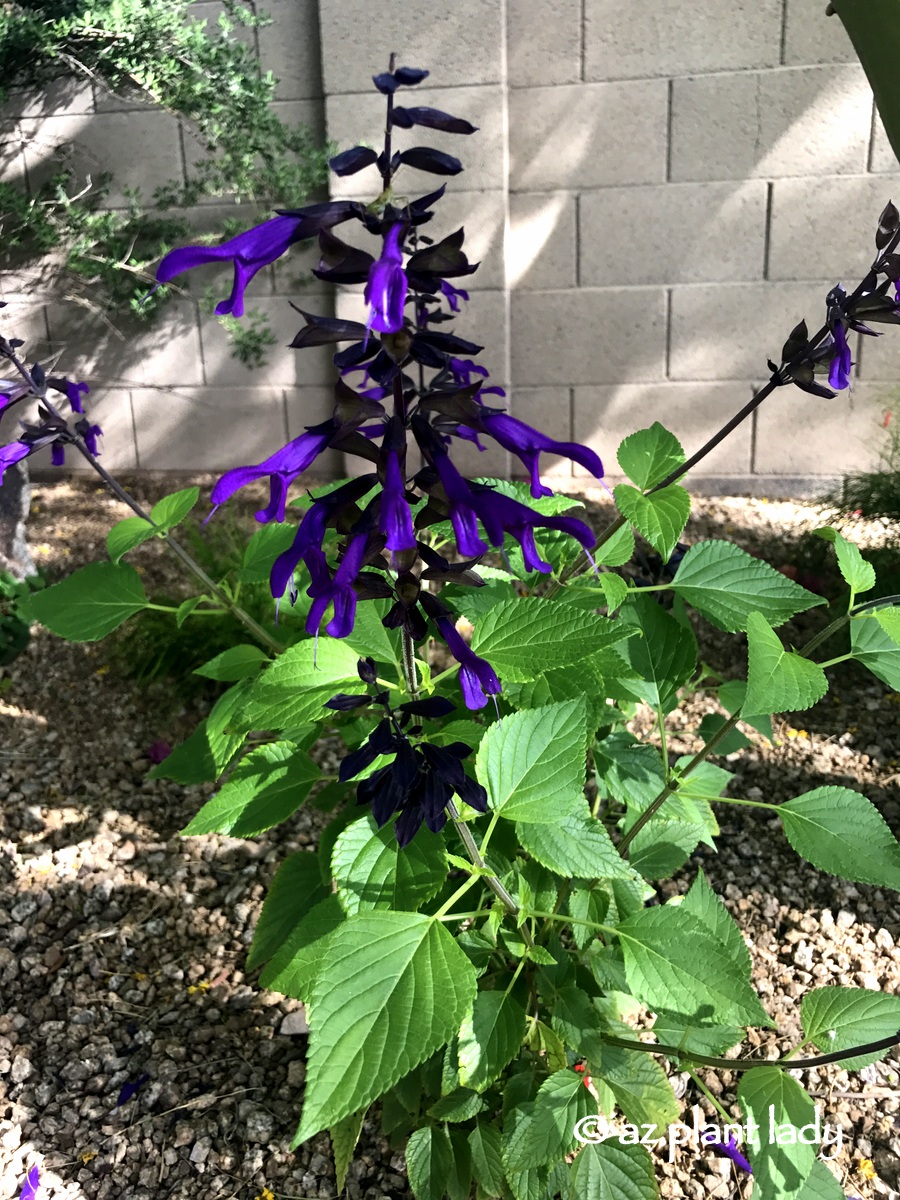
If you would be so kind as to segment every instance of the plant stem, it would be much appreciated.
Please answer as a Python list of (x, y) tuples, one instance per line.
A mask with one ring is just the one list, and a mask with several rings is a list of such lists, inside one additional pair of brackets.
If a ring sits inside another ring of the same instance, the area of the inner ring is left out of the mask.
[(716, 1112), (722, 1117), (726, 1125), (731, 1124), (734, 1120), (726, 1111), (718, 1100), (710, 1091), (694, 1071), (688, 1069), (688, 1073), (695, 1085), (711, 1105)]
[(445, 916), (456, 902), (469, 891), (472, 886), (478, 881), (479, 876), (475, 875), (469, 875), (465, 881), (450, 897), (431, 918), (438, 920), (444, 919)]
[(648, 1043), (603, 1033), (603, 1039), (612, 1045), (631, 1050), (654, 1054), (662, 1054), (677, 1061), (683, 1061), (734, 1071), (744, 1071), (759, 1067), (771, 1067), (788, 1070), (807, 1070), (878, 1051), (888, 1049), (900, 1043), (900, 1030), (892, 1036), (864, 1045), (805, 1059), (797, 1059), (790, 1057), (792, 1052), (773, 1060), (759, 1057), (735, 1059), (703, 1055), (659, 1043)]

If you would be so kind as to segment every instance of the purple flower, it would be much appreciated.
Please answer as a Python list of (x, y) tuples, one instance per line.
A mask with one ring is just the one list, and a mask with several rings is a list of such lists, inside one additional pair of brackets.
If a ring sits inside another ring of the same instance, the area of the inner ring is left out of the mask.
[(310, 635), (317, 635), (322, 618), (329, 604), (333, 604), (333, 617), (326, 626), (326, 634), (339, 639), (347, 636), (353, 631), (357, 602), (357, 596), (353, 586), (362, 566), (369, 535), (363, 533), (354, 537), (347, 548), (340, 564), (332, 578), (325, 556), (320, 549), (312, 548), (307, 552), (305, 559), (312, 581), (306, 593), (314, 600), (307, 618), (306, 629)]
[(84, 382), (79, 382), (73, 383), (67, 380), (65, 389), (65, 393), (69, 402), (72, 411), (81, 414), (84, 412), (81, 396), (83, 394), (89, 394), (90, 388), (88, 384)]
[(729, 1135), (727, 1142), (715, 1141), (703, 1142), (708, 1148), (730, 1159), (741, 1169), (748, 1173), (752, 1174), (752, 1168), (749, 1162), (740, 1152), (733, 1136)]
[(157, 765), (164, 761), (173, 751), (171, 745), (165, 740), (161, 739), (152, 743), (145, 752), (148, 759), (153, 763)]
[(0, 449), (0, 482), (6, 469), (25, 458), (35, 451), (38, 447), (31, 443), (23, 441), (15, 441)]
[(212, 262), (233, 260), (234, 278), (231, 296), (216, 306), (215, 315), (232, 315), (240, 318), (244, 312), (244, 292), (247, 285), (258, 271), (284, 254), (292, 244), (303, 236), (302, 217), (282, 215), (273, 218), (240, 234), (217, 247), (191, 246), (173, 250), (163, 258), (155, 274), (159, 283), (167, 283), (184, 271)]
[(460, 297), (463, 301), (469, 302), (469, 293), (462, 289), (457, 288), (446, 280), (441, 280), (440, 289), (442, 293), (447, 300), (450, 308), (453, 313), (458, 313), (460, 310), (459, 301)]
[(38, 1165), (34, 1164), (28, 1171), (19, 1196), (19, 1200), (36, 1200), (37, 1195), (40, 1185), (40, 1177)]
[(415, 549), (416, 541), (409, 505), (405, 497), (404, 481), (397, 450), (390, 450), (387, 457), (384, 482), (382, 488), (379, 526), (387, 537), (386, 548), (392, 552)]
[(120, 1107), (133, 1097), (150, 1079), (150, 1075), (144, 1072), (136, 1081), (130, 1082), (126, 1082), (122, 1087), (118, 1096), (116, 1107)]
[(222, 504), (237, 490), (258, 479), (270, 476), (270, 500), (268, 506), (255, 514), (257, 521), (263, 523), (273, 520), (284, 521), (288, 488), (315, 460), (326, 448), (338, 429), (337, 422), (333, 418), (314, 426), (308, 427), (306, 432), (286, 445), (259, 465), (234, 468), (223, 475), (212, 489), (211, 498), (214, 505)]
[(103, 436), (103, 431), (98, 425), (85, 422), (78, 422), (77, 430), (81, 435), (89, 452), (92, 456), (97, 457), (99, 453), (99, 449), (97, 439)]
[(52, 447), (51, 452), (51, 465), (55, 467), (63, 467), (65, 464), (65, 448), (62, 442), (55, 442)]
[(829, 370), (829, 385), (836, 390), (842, 390), (848, 388), (850, 381), (850, 372), (852, 365), (851, 353), (843, 323), (839, 318), (833, 325), (832, 330), (834, 341), (834, 351)]
[(564, 532), (579, 542), (586, 551), (592, 550), (595, 542), (594, 534), (588, 526), (575, 518), (561, 516), (557, 517), (547, 517), (508, 497), (489, 490), (476, 495), (477, 511), (492, 544), (498, 547), (502, 545), (505, 532), (514, 537), (522, 546), (524, 562), (527, 569), (548, 573), (553, 569), (539, 557), (534, 540), (533, 528), (542, 527)]
[(408, 281), (402, 266), (403, 257), (402, 246), (406, 226), (400, 224), (392, 225), (385, 236), (381, 257), (369, 267), (368, 281), (364, 290), (364, 300), (369, 306), (368, 328), (383, 333), (396, 333), (404, 327), (404, 306), (408, 289)]
[(471, 360), (456, 358), (450, 358), (448, 365), (454, 382), (461, 387), (467, 387), (472, 383), (474, 374), (488, 379), (489, 373), (487, 369)]
[(479, 709), (487, 705), (487, 695), (498, 695), (502, 689), (495, 672), (488, 662), (475, 654), (460, 635), (449, 617), (440, 617), (435, 621), (451, 653), (460, 665), (459, 678), (466, 707), (470, 709)]
[(539, 476), (539, 461), (541, 452), (557, 454), (576, 462), (598, 478), (603, 476), (603, 466), (598, 456), (588, 447), (575, 443), (557, 441), (526, 424), (505, 413), (482, 417), (483, 427), (499, 444), (517, 456), (529, 471), (531, 479), (531, 495), (536, 498), (552, 495), (552, 490), (542, 485)]
[(487, 551), (487, 544), (479, 537), (478, 526), (478, 514), (475, 503), (475, 496), (470, 487), (456, 469), (446, 453), (433, 455), (435, 466), (448, 499), (450, 508), (450, 517), (458, 550), (466, 558), (477, 558)]

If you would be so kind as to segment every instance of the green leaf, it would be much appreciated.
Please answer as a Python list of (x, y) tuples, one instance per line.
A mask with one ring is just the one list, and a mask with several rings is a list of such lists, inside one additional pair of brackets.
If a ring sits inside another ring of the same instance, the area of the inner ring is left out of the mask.
[(699, 918), (682, 908), (663, 906), (640, 911), (616, 927), (624, 954), (626, 974), (631, 992), (651, 1008), (658, 1007), (709, 1023), (772, 1026), (751, 986), (749, 974), (734, 958), (727, 945), (707, 929)]
[(243, 745), (248, 727), (242, 724), (239, 718), (252, 684), (248, 679), (234, 685), (219, 697), (209, 715), (186, 740), (174, 749), (173, 753), (147, 773), (149, 779), (167, 778), (186, 785), (217, 779)]
[(709, 884), (704, 873), (701, 869), (683, 901), (683, 908), (698, 918), (707, 930), (720, 940), (726, 947), (733, 962), (739, 965), (742, 972), (749, 976), (752, 968), (751, 959), (747, 946), (736, 922)]
[(635, 551), (635, 541), (634, 534), (630, 525), (626, 522), (622, 527), (609, 537), (597, 551), (594, 556), (597, 563), (609, 567), (617, 567), (626, 564), (633, 558)]
[(181, 490), (164, 497), (151, 508), (150, 519), (157, 527), (167, 530), (179, 524), (188, 514), (198, 502), (200, 493), (199, 487), (194, 486)]
[(650, 596), (640, 596), (622, 612), (619, 620), (640, 630), (642, 636), (631, 638), (621, 646), (620, 652), (640, 678), (628, 681), (627, 686), (636, 696), (652, 706), (669, 712), (677, 702), (677, 693), (694, 671), (697, 660), (697, 642), (691, 629), (683, 626), (668, 613)]
[(897, 626), (894, 614), (900, 610), (893, 608), (878, 610), (878, 617), (863, 617), (851, 618), (850, 633), (853, 658), (868, 668), (874, 675), (896, 691), (900, 691), (900, 647), (895, 638)]
[(260, 976), (261, 986), (305, 1002), (309, 1002), (315, 980), (322, 968), (324, 952), (331, 935), (345, 923), (346, 916), (336, 895), (331, 895), (308, 911), (266, 966)]
[(349, 1167), (353, 1159), (367, 1109), (362, 1109), (357, 1112), (349, 1115), (329, 1129), (335, 1165), (336, 1183), (336, 1191), (340, 1194), (344, 1188)]
[(548, 818), (570, 815), (584, 802), (584, 757), (587, 735), (583, 700), (577, 699), (539, 709), (515, 713), (490, 727), (480, 746), (476, 761), (476, 776), (486, 789), (491, 809), (513, 820), (546, 823)]
[[(828, 986), (815, 989), (804, 996), (801, 1003), (801, 1019), (805, 1035), (824, 1053), (836, 1052), (858, 1045), (877, 1041), (896, 1035), (900, 1029), (900, 997), (870, 990), (838, 986)], [(858, 1070), (880, 1060), (889, 1052), (884, 1050), (841, 1061), (839, 1065), (842, 1070)]]
[(802, 710), (809, 708), (825, 695), (828, 687), (827, 679), (821, 667), (796, 653), (785, 651), (778, 637), (763, 617), (757, 613), (751, 613), (747, 621), (748, 655), (748, 678), (745, 704), (752, 713), (770, 713)]
[(813, 1165), (813, 1169), (797, 1196), (797, 1200), (844, 1200), (844, 1193), (839, 1183), (825, 1163), (817, 1159)]
[(331, 862), (340, 900), (349, 915), (359, 911), (389, 908), (414, 911), (439, 892), (447, 877), (447, 862), (442, 838), (435, 836), (415, 838), (405, 849), (400, 849), (391, 823), (379, 829), (370, 814), (351, 823), (339, 836), (333, 850)]
[(453, 1091), (442, 1097), (427, 1109), (427, 1114), (436, 1120), (459, 1123), (470, 1120), (485, 1109), (485, 1103), (478, 1093), (465, 1087), (457, 1087)]
[(488, 660), (504, 682), (529, 682), (549, 670), (578, 665), (585, 658), (606, 647), (612, 646), (630, 633), (608, 618), (572, 610), (543, 599), (529, 598), (509, 600), (493, 607), (477, 622), (472, 641), (472, 651)]
[[(644, 1052), (606, 1045), (603, 1052), (602, 1081), (609, 1088), (616, 1103), (630, 1123), (637, 1125), (653, 1125), (660, 1136), (667, 1126), (677, 1120), (680, 1109), (671, 1084), (660, 1064)], [(616, 1032), (621, 1036), (633, 1037), (633, 1030), (624, 1024), (620, 1030), (616, 1022)]]
[(690, 513), (690, 497), (686, 490), (678, 484), (673, 484), (650, 496), (645, 496), (629, 485), (621, 484), (615, 487), (613, 494), (619, 510), (634, 526), (665, 562), (671, 557)]
[(450, 1139), (452, 1154), (452, 1169), (446, 1180), (446, 1189), (449, 1200), (469, 1200), (472, 1190), (473, 1178), (471, 1156), (467, 1130), (457, 1129), (448, 1129), (448, 1135)]
[(611, 614), (620, 607), (627, 597), (630, 590), (625, 580), (620, 576), (610, 572), (601, 574), (599, 583), (604, 596), (609, 613)]
[(244, 552), (242, 565), (237, 574), (237, 579), (242, 582), (268, 582), (274, 560), (292, 545), (298, 527), (289, 523), (279, 523), (271, 522), (262, 526), (251, 536)]
[(60, 582), (30, 596), (28, 601), (29, 613), (52, 632), (70, 641), (83, 642), (100, 640), (138, 612), (147, 607), (148, 601), (139, 575), (133, 567), (104, 562), (97, 562), (77, 570)]
[(532, 1168), (519, 1171), (511, 1169), (507, 1171), (507, 1177), (508, 1189), (515, 1200), (546, 1200), (549, 1171), (545, 1168)]
[(106, 540), (108, 554), (113, 563), (118, 564), (123, 556), (131, 550), (156, 535), (157, 531), (154, 525), (142, 517), (132, 516), (120, 521), (110, 529)]
[(900, 57), (900, 13), (894, 0), (833, 0), (832, 7), (842, 21), (865, 72), (875, 97), (877, 107), (895, 157), (900, 159), (900, 99), (896, 86), (896, 64)]
[(478, 1121), (468, 1138), (472, 1161), (472, 1168), (475, 1179), (483, 1192), (490, 1196), (501, 1196), (504, 1179), (501, 1156), (502, 1142), (500, 1131), (492, 1124), (486, 1122)]
[(717, 688), (719, 701), (729, 714), (733, 715), (738, 709), (742, 709), (741, 720), (765, 736), (770, 742), (774, 742), (774, 734), (770, 716), (766, 714), (757, 715), (753, 714), (745, 707), (746, 689), (746, 682), (741, 680), (731, 680), (721, 684)]
[(216, 795), (204, 805), (182, 832), (183, 837), (216, 832), (238, 837), (253, 837), (285, 820), (300, 806), (319, 775), (319, 770), (306, 753), (299, 750), (290, 742), (277, 742), (257, 748), (245, 757)]
[(622, 470), (639, 489), (645, 490), (656, 485), (686, 461), (684, 450), (676, 437), (657, 421), (649, 428), (637, 431), (624, 439), (618, 448), (617, 459)]
[(885, 607), (876, 610), (876, 618), (882, 629), (894, 643), (900, 646), (900, 607)]
[(544, 866), (564, 877), (587, 879), (616, 877), (631, 878), (634, 873), (616, 850), (603, 824), (589, 816), (585, 803), (583, 812), (575, 812), (562, 815), (550, 822), (523, 822), (517, 826), (517, 833), (523, 849)]
[(175, 615), (176, 627), (180, 629), (186, 620), (206, 597), (200, 596), (190, 597), (179, 605)]
[(341, 640), (321, 638), (316, 645), (313, 639), (303, 641), (282, 652), (274, 663), (253, 681), (243, 716), (248, 728), (271, 729), (284, 729), (324, 719), (332, 714), (322, 706), (336, 693), (360, 688), (357, 670), (358, 654)]
[(410, 1187), (417, 1200), (441, 1200), (445, 1193), (447, 1180), (452, 1168), (452, 1150), (446, 1130), (427, 1126), (414, 1131), (406, 1146), (406, 1163)]
[(840, 532), (830, 526), (813, 531), (817, 536), (834, 544), (839, 568), (843, 579), (856, 594), (871, 590), (876, 584), (876, 575), (874, 567), (864, 559), (858, 547), (844, 538)]
[[(788, 1200), (798, 1194), (813, 1170), (816, 1154), (816, 1141), (806, 1143), (799, 1141), (799, 1133), (814, 1139), (816, 1116), (814, 1101), (787, 1072), (774, 1067), (758, 1067), (743, 1073), (738, 1087), (737, 1098), (745, 1118), (748, 1156), (753, 1168), (755, 1185), (764, 1196), (776, 1196)], [(748, 1123), (752, 1120), (759, 1128), (755, 1132)]]
[(398, 630), (388, 630), (382, 623), (382, 619), (387, 613), (391, 606), (389, 602), (382, 600), (358, 605), (353, 630), (344, 641), (362, 658), (371, 656), (378, 662), (399, 664), (401, 655)]
[(711, 1024), (701, 1025), (686, 1023), (684, 1019), (674, 1014), (660, 1013), (653, 1025), (653, 1031), (660, 1043), (697, 1054), (720, 1056), (743, 1040), (744, 1032), (741, 1027)]
[(475, 998), (476, 980), (474, 968), (444, 926), (419, 914), (379, 911), (355, 913), (329, 937), (320, 973), (315, 980), (309, 1015), (311, 1031), (307, 1088), (301, 1122), (293, 1146), (371, 1102), (448, 1041), (457, 1030)]
[(316, 854), (302, 851), (288, 857), (281, 865), (269, 889), (253, 935), (253, 939), (247, 958), (247, 971), (268, 960), (282, 946), (310, 908), (326, 895)]
[(582, 1076), (570, 1069), (556, 1071), (542, 1084), (532, 1105), (528, 1119), (515, 1122), (508, 1136), (504, 1137), (503, 1159), (507, 1169), (517, 1171), (552, 1164), (570, 1152), (577, 1144), (574, 1130), (578, 1120), (596, 1110), (596, 1103), (584, 1084)]
[(551, 1019), (553, 1028), (560, 1038), (581, 1056), (587, 1058), (593, 1067), (598, 1070), (606, 1052), (603, 1041), (599, 1014), (586, 993), (575, 985), (566, 985), (555, 993)]
[(819, 869), (845, 879), (900, 890), (900, 845), (880, 813), (867, 798), (848, 788), (830, 786), (815, 789), (778, 806), (777, 812), (783, 823), (788, 840), (795, 851)]
[(572, 1164), (570, 1170), (571, 1189), (570, 1200), (654, 1200), (659, 1195), (653, 1162), (646, 1148), (640, 1145), (624, 1144), (614, 1138), (602, 1142), (586, 1144)]
[(823, 599), (795, 583), (763, 561), (752, 556), (730, 542), (712, 540), (698, 543), (688, 550), (678, 569), (671, 586), (673, 590), (719, 628), (731, 632), (746, 631), (748, 617), (753, 612), (759, 613), (773, 626), (781, 625), (797, 613), (824, 603)]
[(239, 644), (222, 652), (195, 670), (194, 674), (221, 681), (236, 681), (257, 673), (263, 664), (269, 661), (267, 655), (257, 646), (250, 644)]
[(463, 1022), (459, 1034), (459, 1078), (462, 1085), (481, 1092), (498, 1077), (504, 1068), (517, 1054), (525, 1036), (526, 1016), (524, 1009), (512, 996), (500, 991), (481, 991), (477, 995), (472, 1009)]

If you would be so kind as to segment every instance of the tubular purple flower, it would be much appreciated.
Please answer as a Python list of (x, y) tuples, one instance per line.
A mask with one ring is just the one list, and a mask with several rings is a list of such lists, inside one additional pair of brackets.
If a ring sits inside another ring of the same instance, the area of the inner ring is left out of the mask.
[(749, 1162), (739, 1150), (733, 1136), (729, 1136), (726, 1142), (716, 1140), (703, 1143), (712, 1151), (728, 1158), (747, 1173), (752, 1174), (752, 1168)]
[(184, 271), (213, 262), (233, 260), (234, 278), (231, 296), (216, 306), (215, 315), (232, 315), (240, 318), (244, 312), (244, 292), (247, 285), (261, 268), (273, 262), (287, 251), (291, 244), (303, 237), (301, 217), (281, 215), (273, 218), (240, 234), (219, 246), (192, 246), (176, 249), (165, 256), (157, 268), (156, 277), (159, 283), (167, 283)]
[(450, 504), (450, 516), (459, 553), (468, 558), (476, 558), (485, 553), (488, 547), (478, 534), (478, 515), (475, 505), (475, 495), (450, 460), (448, 454), (435, 454), (433, 461)]
[(85, 422), (86, 427), (82, 429), (78, 430), (82, 436), (89, 453), (95, 457), (100, 454), (97, 439), (103, 436), (103, 432), (100, 426), (95, 424), (89, 424)]
[(31, 1167), (27, 1173), (19, 1195), (19, 1200), (36, 1200), (37, 1195), (40, 1187), (40, 1174), (38, 1165), (36, 1164)]
[(82, 394), (89, 395), (90, 389), (88, 384), (84, 382), (79, 382), (73, 383), (67, 380), (66, 383), (66, 395), (72, 411), (80, 414), (84, 413), (83, 404), (81, 398)]
[(416, 541), (409, 505), (405, 497), (404, 481), (397, 450), (392, 450), (388, 453), (380, 504), (379, 527), (387, 537), (386, 548), (392, 552), (415, 549)]
[(369, 308), (367, 327), (381, 333), (396, 333), (404, 327), (404, 306), (408, 290), (408, 281), (402, 265), (403, 258), (402, 245), (405, 234), (405, 225), (395, 223), (385, 236), (381, 257), (369, 267), (368, 281), (364, 290), (364, 299)]
[(304, 558), (313, 578), (307, 593), (313, 600), (306, 624), (307, 631), (311, 636), (317, 633), (323, 616), (329, 604), (333, 604), (334, 611), (332, 618), (326, 626), (326, 633), (332, 637), (339, 638), (346, 637), (354, 628), (357, 598), (353, 585), (362, 567), (368, 536), (364, 533), (353, 537), (332, 579), (324, 554), (319, 549), (312, 548)]
[(63, 467), (65, 464), (65, 448), (62, 442), (56, 442), (52, 445), (51, 452), (51, 465), (55, 467)]
[(0, 449), (0, 483), (6, 469), (27, 457), (37, 449), (35, 445), (22, 441), (15, 441)]
[(234, 468), (223, 475), (212, 489), (211, 498), (213, 504), (218, 505), (230, 498), (237, 490), (258, 479), (270, 476), (270, 500), (268, 506), (255, 514), (257, 521), (264, 523), (273, 520), (284, 521), (288, 488), (315, 460), (326, 448), (338, 429), (338, 423), (332, 418), (315, 426), (308, 427), (306, 432), (283, 447), (259, 465)]
[(843, 390), (849, 386), (852, 363), (851, 351), (847, 341), (845, 329), (841, 320), (837, 320), (833, 325), (832, 332), (834, 339), (834, 351), (829, 370), (829, 385), (836, 390)]
[(449, 616), (436, 619), (437, 626), (451, 653), (460, 665), (459, 678), (466, 707), (473, 710), (485, 707), (487, 703), (487, 696), (500, 694), (502, 689), (495, 672), (488, 662), (475, 654), (460, 635)]
[(476, 493), (474, 498), (476, 511), (484, 526), (492, 545), (502, 547), (504, 534), (508, 532), (521, 543), (526, 569), (549, 573), (553, 568), (539, 557), (535, 544), (533, 531), (535, 527), (544, 527), (567, 533), (580, 543), (585, 550), (590, 551), (594, 546), (595, 538), (589, 527), (575, 518), (561, 516), (557, 517), (547, 517), (508, 497), (493, 491)]
[(518, 457), (528, 469), (531, 480), (531, 495), (536, 498), (553, 495), (552, 489), (542, 485), (540, 481), (540, 454), (544, 452), (556, 454), (568, 458), (582, 466), (597, 478), (603, 478), (603, 464), (594, 451), (577, 443), (559, 442), (528, 425), (505, 413), (482, 417), (483, 428), (503, 447)]
[(459, 313), (460, 309), (459, 298), (468, 303), (470, 297), (468, 291), (457, 288), (446, 280), (442, 280), (440, 286), (440, 290), (448, 302), (450, 309), (454, 313)]

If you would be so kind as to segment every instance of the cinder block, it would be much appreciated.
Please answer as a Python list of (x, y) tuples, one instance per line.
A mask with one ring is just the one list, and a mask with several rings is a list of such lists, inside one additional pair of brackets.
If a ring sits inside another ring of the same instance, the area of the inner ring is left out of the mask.
[(666, 177), (668, 103), (668, 86), (665, 79), (624, 83), (581, 84), (555, 87), (518, 89), (509, 93), (510, 163), (510, 190), (517, 191), (576, 190), (614, 185), (663, 182)]
[(274, 23), (257, 31), (261, 64), (264, 70), (271, 70), (278, 80), (275, 95), (278, 100), (315, 98), (322, 95), (322, 66), (319, 24), (319, 4), (314, 0), (267, 0), (263, 10), (274, 18)]
[[(266, 350), (267, 364), (262, 367), (247, 367), (233, 356), (230, 336), (215, 316), (201, 316), (201, 332), (205, 381), (209, 385), (242, 385), (248, 388), (291, 385), (313, 387), (330, 384), (334, 370), (331, 356), (336, 347), (290, 348), (290, 343), (304, 324), (303, 318), (284, 297), (260, 297), (249, 302), (246, 309), (256, 309), (268, 318), (268, 326), (277, 341)], [(321, 315), (331, 315), (330, 299), (320, 294), (299, 294), (291, 298), (302, 309)]]
[[(360, 92), (372, 89), (371, 76), (387, 70), (391, 53), (396, 52), (396, 64), (431, 70), (430, 82), (439, 87), (500, 82), (502, 25), (502, 7), (493, 0), (457, 0), (451, 5), (437, 6), (430, 0), (406, 0), (401, 4), (386, 4), (376, 10), (365, 0), (321, 0), (319, 5), (324, 88), (326, 95)], [(426, 104), (432, 101), (417, 98), (424, 92), (425, 84), (401, 92), (401, 103)]]
[(15, 121), (2, 120), (0, 124), (0, 182), (16, 186), (22, 190), (27, 192), (27, 181), (24, 154), (24, 140)]
[(577, 284), (577, 198), (568, 192), (531, 194), (521, 193), (510, 196), (510, 234), (506, 258), (509, 287), (533, 290), (573, 287)]
[(94, 112), (94, 92), (90, 81), (83, 77), (57, 79), (39, 88), (18, 89), (11, 92), (3, 106), (3, 115), (9, 117), (30, 117), (39, 118), (55, 116), (90, 114)]
[(828, 16), (820, 0), (785, 0), (786, 6), (784, 49), (784, 61), (786, 65), (802, 65), (820, 63), (857, 62), (856, 56), (849, 38), (840, 19), (836, 14)]
[(140, 469), (200, 471), (224, 469), (261, 462), (286, 443), (284, 398), (281, 389), (265, 388), (216, 387), (162, 392), (156, 389), (135, 389), (132, 394)]
[(767, 188), (763, 180), (731, 183), (671, 184), (654, 187), (611, 188), (582, 194), (580, 201), (580, 230), (581, 282), (587, 286), (642, 284), (670, 284), (724, 280), (761, 280), (764, 266)]
[(513, 293), (511, 308), (511, 340), (513, 384), (519, 386), (631, 382), (665, 378), (666, 315), (665, 294), (662, 288), (604, 289), (584, 289), (559, 291)]
[(95, 179), (101, 172), (111, 172), (113, 179), (105, 202), (108, 206), (127, 205), (124, 188), (139, 188), (146, 203), (157, 187), (183, 177), (177, 121), (162, 111), (142, 112), (133, 111), (85, 116), (68, 116), (24, 119), (21, 124), (26, 141), (25, 155), (32, 190), (50, 177), (63, 163), (72, 165), (82, 186), (89, 174)]
[[(7, 339), (20, 338), (25, 344), (16, 351), (23, 363), (44, 362), (50, 350), (45, 304), (40, 299), (32, 295), (15, 292), (4, 287), (0, 293), (0, 297), (5, 303), (5, 307), (0, 308), (0, 335)], [(5, 361), (0, 371), (3, 378), (12, 378), (14, 373)], [(65, 369), (62, 363), (58, 369)]]
[(485, 447), (483, 453), (472, 443), (462, 439), (454, 439), (451, 448), (452, 461), (457, 468), (466, 478), (494, 478), (509, 479), (514, 466), (519, 461), (512, 458), (506, 451), (490, 438), (482, 438), (482, 443)]
[(671, 306), (670, 378), (677, 380), (742, 380), (768, 377), (767, 358), (778, 359), (783, 345), (793, 327), (803, 318), (812, 333), (824, 322), (826, 314), (825, 298), (833, 282), (760, 283), (683, 286), (673, 288)]
[[(479, 129), (474, 135), (451, 134), (417, 126), (409, 130), (394, 130), (393, 151), (420, 146), (434, 147), (459, 159), (465, 169), (456, 176), (439, 176), (405, 166), (395, 176), (395, 196), (413, 198), (428, 193), (445, 183), (448, 191), (466, 191), (504, 188), (502, 98), (499, 86), (431, 88), (426, 83), (417, 88), (408, 103), (438, 108), (469, 121)], [(327, 135), (343, 150), (359, 144), (372, 146), (380, 152), (384, 141), (385, 98), (373, 89), (368, 93), (328, 95), (326, 101)], [(334, 196), (373, 199), (381, 192), (381, 179), (374, 165), (344, 179), (331, 175), (330, 184)]]
[(796, 68), (757, 73), (730, 74), (674, 80), (671, 151), (672, 179), (678, 181), (860, 173), (865, 170), (871, 123), (871, 91), (860, 66), (829, 67)]
[(158, 322), (151, 326), (131, 322), (127, 319), (117, 319), (114, 326), (122, 338), (100, 317), (73, 303), (54, 302), (47, 308), (52, 350), (61, 352), (59, 370), (86, 380), (93, 387), (98, 385), (137, 386), (145, 384), (168, 386), (201, 384), (203, 380), (196, 309), (192, 302), (176, 301), (168, 305)]
[(625, 6), (615, 0), (585, 0), (585, 78), (589, 80), (667, 75), (773, 66), (779, 62), (783, 0), (697, 0), (689, 5), (680, 0), (633, 0)]
[(900, 327), (882, 324), (877, 326), (873, 322), (870, 327), (881, 333), (882, 337), (859, 336), (859, 345), (855, 349), (854, 358), (858, 365), (857, 374), (859, 378), (869, 381), (881, 381), (894, 387), (893, 406), (896, 415), (900, 418), (900, 394), (897, 390), (900, 385)]
[(875, 255), (874, 236), (880, 214), (892, 194), (900, 201), (900, 166), (892, 179), (883, 176), (835, 177), (827, 179), (779, 180), (774, 183), (770, 241), (769, 273), (771, 279), (805, 279), (827, 270), (850, 290), (864, 277)]
[(507, 71), (510, 88), (548, 86), (580, 81), (582, 50), (582, 16), (580, 0), (518, 0), (507, 9)]
[(780, 389), (759, 408), (756, 442), (755, 468), (758, 473), (775, 475), (798, 474), (826, 476), (876, 468), (880, 451), (884, 444), (882, 425), (884, 406), (890, 407), (890, 390), (882, 386), (856, 384), (850, 393), (842, 392), (833, 400), (820, 399), (803, 393), (796, 389)]
[[(699, 449), (752, 395), (753, 385), (747, 381), (722, 384), (688, 384), (672, 382), (631, 386), (575, 388), (574, 439), (591, 447), (600, 456), (609, 477), (620, 479), (624, 477), (616, 458), (618, 447), (625, 437), (658, 421), (678, 437), (688, 455)], [(703, 460), (691, 475), (732, 475), (750, 472), (751, 423), (748, 419)], [(575, 476), (583, 481), (589, 476), (576, 463)]]
[[(116, 472), (136, 469), (137, 463), (134, 423), (129, 392), (125, 389), (107, 390), (93, 390), (86, 399), (87, 414), (92, 423), (100, 426), (103, 432), (99, 445), (100, 453), (98, 457), (101, 464), (107, 471)], [(92, 474), (93, 470), (80, 454), (70, 448), (66, 448), (66, 467), (80, 473)]]
[[(518, 388), (512, 393), (507, 408), (511, 415), (558, 441), (570, 442), (575, 440), (572, 430), (570, 388), (563, 386), (541, 388)], [(547, 453), (540, 456), (540, 475), (553, 490), (562, 491), (572, 486), (573, 465), (570, 460), (561, 456)], [(518, 458), (512, 455), (511, 470), (513, 478), (528, 479), (528, 473)]]
[(285, 389), (287, 429), (289, 438), (297, 438), (308, 426), (320, 423), (332, 416), (334, 405), (334, 396), (333, 387), (322, 386), (318, 387), (295, 387)]
[(881, 119), (876, 108), (874, 123), (874, 132), (870, 163), (870, 170), (874, 173), (893, 173), (899, 170), (898, 158), (890, 144)]

